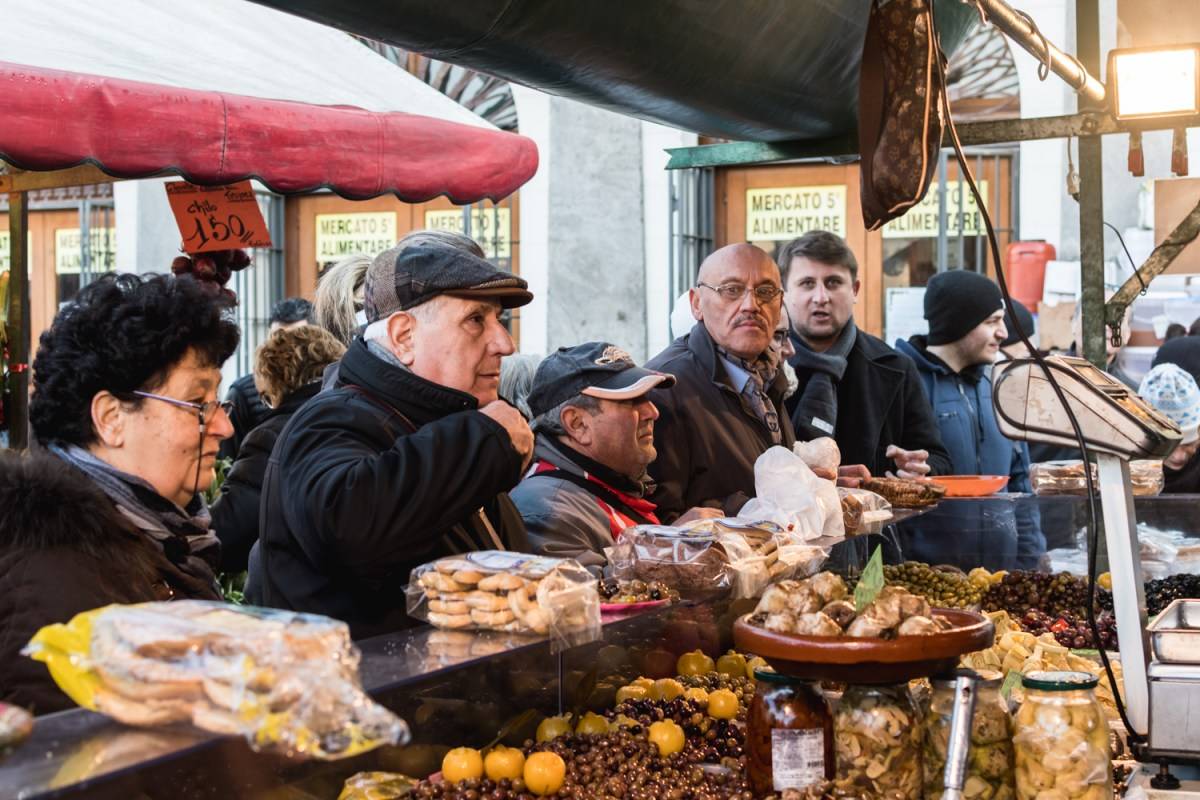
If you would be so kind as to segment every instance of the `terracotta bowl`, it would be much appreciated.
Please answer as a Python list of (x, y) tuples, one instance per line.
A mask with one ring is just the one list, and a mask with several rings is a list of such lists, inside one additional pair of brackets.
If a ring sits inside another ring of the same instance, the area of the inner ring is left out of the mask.
[(898, 637), (894, 639), (806, 636), (773, 632), (748, 623), (746, 614), (735, 621), (733, 631), (736, 648), (762, 657), (778, 672), (801, 678), (863, 684), (891, 684), (954, 670), (961, 655), (990, 647), (994, 639), (994, 626), (990, 620), (978, 613), (954, 609), (934, 608), (932, 614), (952, 621), (954, 628), (935, 634)]
[(936, 476), (929, 478), (930, 482), (944, 487), (946, 491), (946, 497), (982, 497), (989, 496), (1005, 488), (1009, 481), (1009, 476), (981, 475), (962, 475), (960, 476)]

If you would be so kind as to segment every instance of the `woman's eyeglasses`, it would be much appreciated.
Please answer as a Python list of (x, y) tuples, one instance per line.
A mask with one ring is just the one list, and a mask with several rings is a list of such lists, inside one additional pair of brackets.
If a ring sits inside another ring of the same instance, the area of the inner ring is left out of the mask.
[(139, 397), (158, 400), (178, 407), (188, 409), (194, 412), (202, 425), (207, 426), (214, 418), (218, 409), (223, 410), (227, 416), (231, 415), (233, 406), (231, 402), (225, 401), (209, 401), (202, 403), (195, 403), (165, 396), (141, 391), (133, 391), (132, 394)]

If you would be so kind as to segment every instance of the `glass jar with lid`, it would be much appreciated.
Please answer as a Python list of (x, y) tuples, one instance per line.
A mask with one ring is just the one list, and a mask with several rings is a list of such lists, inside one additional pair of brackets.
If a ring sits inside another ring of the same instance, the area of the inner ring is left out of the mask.
[(755, 670), (756, 690), (748, 712), (746, 737), (747, 769), (752, 788), (758, 797), (790, 789), (802, 789), (834, 777), (833, 724), (826, 703), (812, 683), (770, 671)]
[(834, 730), (838, 780), (851, 782), (870, 794), (903, 800), (918, 800), (922, 797), (921, 732), (920, 717), (906, 684), (891, 686), (849, 685), (843, 694), (834, 718)]
[(1094, 694), (1098, 681), (1096, 676), (1088, 672), (1047, 671), (1030, 673), (1023, 678), (1024, 701), (1016, 716), (1014, 725), (1015, 781), (1017, 797), (1023, 800), (1031, 800), (1040, 794), (1047, 796), (1053, 789), (1053, 796), (1065, 800), (1109, 800), (1112, 796), (1112, 771), (1109, 746), (1109, 731), (1105, 715)]
[[(976, 695), (963, 793), (965, 797), (986, 797), (990, 800), (1011, 800), (1014, 793), (1014, 760), (1012, 748), (1012, 723), (1007, 703), (1001, 695), (1002, 676), (999, 672), (982, 670), (977, 672)], [(932, 691), (923, 726), (923, 767), (925, 800), (940, 800), (944, 790), (944, 775), (950, 739), (951, 717), (954, 705), (955, 677), (932, 679)]]

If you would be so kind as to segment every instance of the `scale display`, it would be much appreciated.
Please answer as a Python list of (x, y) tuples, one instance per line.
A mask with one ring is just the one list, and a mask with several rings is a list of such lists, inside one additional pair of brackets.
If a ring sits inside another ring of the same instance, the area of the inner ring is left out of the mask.
[[(1181, 433), (1174, 423), (1156, 411), (1124, 385), (1083, 359), (1060, 356), (1044, 357), (1046, 368), (1052, 371), (1080, 425), (1089, 449), (1130, 459), (1161, 458), (1169, 454), (1181, 439)], [(998, 425), (1002, 433), (1012, 439), (1074, 447), (1077, 443), (1068, 415), (1041, 366), (1031, 358), (998, 363), (993, 374), (993, 401)]]

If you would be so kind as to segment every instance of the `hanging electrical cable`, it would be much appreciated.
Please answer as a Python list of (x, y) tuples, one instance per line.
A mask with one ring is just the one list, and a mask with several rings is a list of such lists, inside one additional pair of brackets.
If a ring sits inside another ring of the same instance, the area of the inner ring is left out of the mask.
[[(1095, 641), (1100, 643), (1101, 639), (1096, 617), (1096, 579), (1099, 531), (1097, 505), (1099, 499), (1089, 457), (1089, 449), (1080, 424), (1060, 385), (1038, 349), (1034, 346), (1021, 326), (1016, 326), (1019, 338), (1030, 353), (1030, 358), (1038, 365), (1066, 414), (1083, 459), (1086, 488), (1088, 559), (1088, 601), (1085, 607), (1087, 621)], [(1015, 317), (1014, 305), (1008, 289), (994, 226), (963, 151), (954, 122), (946, 93), (942, 92), (941, 101), (947, 127), (960, 168), (974, 196), (987, 231), (989, 246), (1007, 313)], [(1131, 739), (1139, 741), (1143, 739), (1130, 722), (1112, 666), (1105, 650), (1099, 647), (1100, 659), (1111, 686), (1118, 713)], [(939, 57), (935, 60), (945, 86), (944, 58), (941, 54), (940, 40), (935, 29), (933, 35), (939, 46)], [(1068, 140), (1068, 155), (1070, 159), (1070, 144)], [(1074, 172), (1073, 161), (1070, 172)]]

